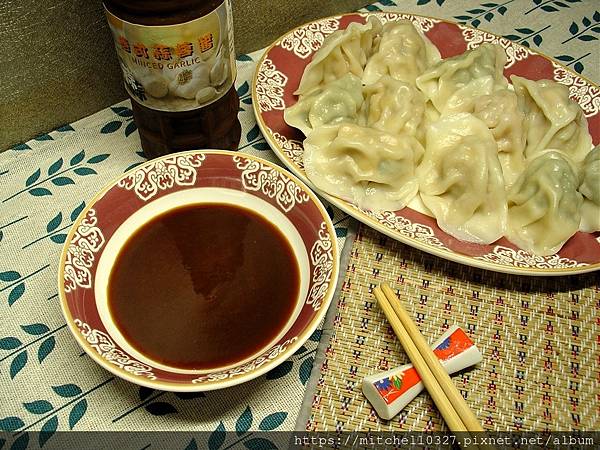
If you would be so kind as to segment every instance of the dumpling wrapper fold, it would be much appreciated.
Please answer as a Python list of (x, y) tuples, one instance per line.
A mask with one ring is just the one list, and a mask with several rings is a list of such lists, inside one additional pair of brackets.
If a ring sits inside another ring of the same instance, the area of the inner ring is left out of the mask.
[(569, 238), (578, 231), (581, 217), (580, 208), (583, 201), (582, 196), (577, 190), (579, 179), (573, 162), (556, 150), (547, 150), (531, 161), (508, 193), (508, 219), (507, 238), (522, 249), (541, 256), (557, 253)]
[(447, 233), (461, 240), (482, 244), (489, 244), (503, 236), (506, 228), (506, 216), (507, 210), (505, 188), (502, 170), (498, 157), (496, 143), (489, 129), (481, 120), (468, 113), (461, 113), (444, 117), (433, 123), (427, 131), (427, 144), (423, 161), (417, 169), (417, 175), (421, 199), (437, 220), (438, 226)]
[(591, 232), (600, 231), (600, 146), (597, 146), (587, 155), (583, 163), (582, 177), (582, 181), (578, 191), (583, 195), (583, 203), (581, 207), (581, 217), (580, 230), (586, 232)]
[(315, 186), (329, 194), (353, 203), (362, 209), (376, 211), (389, 210), (393, 211), (402, 209), (417, 193), (418, 185), (415, 175), (416, 162), (421, 158), (423, 151), (421, 144), (411, 135), (394, 135), (381, 131), (352, 124), (321, 126), (311, 132), (304, 142), (304, 168), (309, 179)]

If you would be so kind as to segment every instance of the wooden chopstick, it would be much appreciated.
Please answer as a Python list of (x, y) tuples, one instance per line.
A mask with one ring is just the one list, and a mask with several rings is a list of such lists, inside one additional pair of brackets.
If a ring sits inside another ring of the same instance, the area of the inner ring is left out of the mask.
[(380, 287), (376, 287), (373, 292), (389, 322), (422, 380), (425, 387), (431, 396), (451, 431), (455, 432), (466, 431), (485, 431), (450, 378), (408, 314), (390, 287), (384, 283)]
[(451, 431), (456, 432), (467, 431), (467, 428), (445, 394), (440, 385), (436, 382), (433, 374), (429, 368), (423, 357), (413, 343), (411, 338), (401, 321), (396, 315), (390, 303), (381, 289), (378, 286), (373, 292), (382, 309), (413, 365), (419, 374), (425, 387), (433, 399), (441, 414)]

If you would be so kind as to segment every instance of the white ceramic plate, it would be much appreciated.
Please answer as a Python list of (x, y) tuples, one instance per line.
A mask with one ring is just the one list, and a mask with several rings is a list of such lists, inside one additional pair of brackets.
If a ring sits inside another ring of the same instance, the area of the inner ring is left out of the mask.
[(499, 43), (507, 53), (506, 76), (514, 74), (533, 79), (549, 78), (569, 86), (571, 95), (584, 109), (595, 146), (600, 142), (600, 90), (597, 86), (561, 65), (544, 56), (504, 38), (476, 29), (432, 18), (396, 13), (355, 13), (321, 19), (301, 26), (285, 34), (272, 44), (258, 63), (252, 89), (254, 111), (261, 131), (276, 154), (289, 169), (333, 204), (367, 225), (393, 238), (419, 249), (449, 260), (494, 271), (526, 275), (565, 275), (592, 271), (600, 268), (600, 233), (578, 233), (570, 239), (558, 253), (550, 256), (537, 256), (520, 249), (504, 238), (490, 245), (481, 245), (459, 241), (441, 230), (434, 219), (408, 207), (401, 210), (374, 213), (360, 209), (353, 204), (320, 191), (311, 184), (303, 169), (303, 136), (300, 131), (287, 125), (283, 118), (284, 109), (294, 104), (298, 99), (293, 94), (308, 63), (327, 35), (346, 27), (352, 22), (364, 23), (369, 15), (376, 14), (382, 22), (407, 18), (423, 31), (438, 48), (443, 58), (459, 54), (484, 42)]

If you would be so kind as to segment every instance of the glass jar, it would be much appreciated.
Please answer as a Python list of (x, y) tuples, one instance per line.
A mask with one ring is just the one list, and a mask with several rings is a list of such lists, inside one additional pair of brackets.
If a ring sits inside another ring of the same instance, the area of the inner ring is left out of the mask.
[(104, 0), (108, 23), (113, 35), (117, 54), (124, 78), (125, 87), (131, 100), (134, 119), (137, 126), (145, 155), (149, 158), (188, 149), (236, 149), (239, 143), (241, 128), (238, 117), (239, 101), (234, 84), (236, 72), (231, 1), (171, 0)]

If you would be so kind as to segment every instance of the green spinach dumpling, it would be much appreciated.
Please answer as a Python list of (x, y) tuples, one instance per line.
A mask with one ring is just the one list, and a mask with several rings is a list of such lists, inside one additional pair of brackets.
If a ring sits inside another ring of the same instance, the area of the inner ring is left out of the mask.
[(321, 126), (310, 133), (304, 143), (304, 168), (309, 179), (316, 187), (330, 194), (351, 202), (364, 209), (374, 211), (389, 210), (393, 211), (401, 209), (417, 194), (418, 186), (415, 176), (415, 167), (423, 152), (423, 148), (416, 138), (407, 134), (393, 135), (382, 131), (353, 124)]
[(588, 154), (583, 163), (582, 183), (579, 187), (579, 191), (583, 196), (583, 204), (581, 210), (581, 219), (580, 230), (586, 232), (600, 231), (600, 146), (598, 146)]
[(552, 150), (542, 153), (529, 164), (508, 193), (508, 221), (507, 238), (521, 248), (537, 255), (550, 255), (559, 251), (567, 240), (578, 231), (580, 225), (582, 196), (577, 190), (579, 182), (575, 167), (562, 153)]

